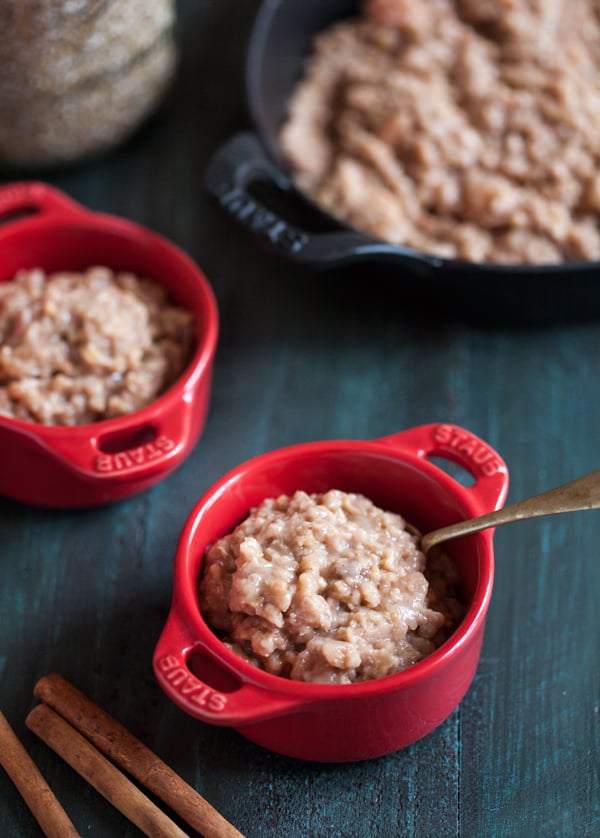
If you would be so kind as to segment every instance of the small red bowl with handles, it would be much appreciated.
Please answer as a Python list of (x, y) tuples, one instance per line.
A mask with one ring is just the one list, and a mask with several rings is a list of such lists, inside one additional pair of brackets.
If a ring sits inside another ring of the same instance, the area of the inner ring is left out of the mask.
[(42, 268), (47, 272), (66, 270), (79, 272), (96, 265), (127, 271), (152, 279), (165, 286), (174, 301), (192, 312), (195, 325), (195, 348), (190, 362), (178, 380), (151, 404), (128, 415), (91, 424), (63, 427), (28, 422), (0, 415), (0, 494), (17, 500), (46, 507), (71, 508), (91, 506), (116, 501), (146, 489), (169, 474), (187, 457), (203, 429), (208, 408), (213, 360), (218, 337), (218, 312), (212, 289), (198, 266), (182, 251), (166, 239), (128, 220), (88, 210), (55, 188), (39, 182), (18, 182), (0, 187), (0, 282), (10, 281), (20, 269)]
[[(333, 488), (364, 494), (383, 509), (399, 513), (423, 532), (500, 508), (508, 490), (508, 471), (501, 457), (486, 443), (465, 429), (449, 424), (429, 424), (371, 441), (323, 441), (292, 446), (258, 456), (228, 473), (202, 497), (192, 511), (181, 534), (175, 558), (174, 589), (170, 613), (155, 650), (153, 668), (161, 688), (182, 710), (209, 724), (233, 727), (253, 742), (278, 753), (307, 760), (327, 762), (357, 761), (376, 757), (404, 748), (432, 731), (456, 708), (473, 680), (479, 660), (494, 574), (493, 535), (490, 530), (449, 542), (445, 547), (457, 566), (466, 615), (451, 637), (435, 652), (405, 671), (375, 680), (345, 685), (315, 684), (294, 681), (258, 670), (226, 647), (205, 623), (198, 604), (197, 587), (205, 551), (215, 540), (229, 532), (263, 499), (300, 490), (317, 494)], [(433, 457), (457, 463), (472, 476), (474, 482), (468, 488), (433, 462)]]

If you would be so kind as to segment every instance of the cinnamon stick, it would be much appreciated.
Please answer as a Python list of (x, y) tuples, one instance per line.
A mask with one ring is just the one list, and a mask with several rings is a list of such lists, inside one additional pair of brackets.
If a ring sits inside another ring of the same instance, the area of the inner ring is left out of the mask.
[(242, 834), (174, 771), (123, 726), (95, 704), (76, 688), (56, 673), (40, 678), (34, 689), (34, 695), (66, 719), (101, 751), (165, 803), (187, 823), (206, 838), (245, 838)]
[(45, 835), (49, 838), (78, 838), (79, 834), (37, 767), (12, 729), (4, 715), (0, 711), (0, 763), (22, 796)]
[(46, 705), (40, 704), (29, 713), (26, 719), (27, 726), (84, 778), (116, 808), (135, 824), (150, 838), (188, 838), (185, 833), (89, 742), (59, 715)]

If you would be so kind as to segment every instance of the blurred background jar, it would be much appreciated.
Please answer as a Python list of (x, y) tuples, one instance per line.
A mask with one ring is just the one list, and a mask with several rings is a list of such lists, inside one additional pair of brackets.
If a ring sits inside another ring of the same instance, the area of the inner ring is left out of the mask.
[(158, 105), (173, 76), (176, 64), (175, 21), (175, 0), (0, 0), (0, 162), (19, 167), (34, 168), (67, 163), (103, 152), (125, 140)]

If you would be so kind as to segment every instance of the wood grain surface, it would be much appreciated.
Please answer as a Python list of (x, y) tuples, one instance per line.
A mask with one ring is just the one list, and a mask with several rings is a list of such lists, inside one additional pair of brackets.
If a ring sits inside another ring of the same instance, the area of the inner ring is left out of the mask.
[[(140, 833), (25, 727), (35, 681), (47, 672), (59, 672), (132, 731), (249, 838), (513, 838), (517, 836), (594, 836), (600, 834), (599, 756), (600, 740), (600, 513), (589, 512), (506, 527), (496, 532), (496, 579), (479, 671), (463, 703), (438, 730), (408, 749), (374, 761), (340, 766), (304, 763), (266, 752), (232, 731), (204, 725), (181, 712), (160, 692), (151, 670), (151, 656), (170, 606), (174, 552), (181, 527), (198, 496), (230, 467), (267, 449), (307, 440), (342, 437), (371, 439), (426, 422), (447, 421), (462, 425), (488, 441), (506, 459), (511, 475), (509, 501), (523, 498), (600, 467), (600, 323), (587, 321), (529, 327), (432, 317), (426, 300), (416, 307), (381, 285), (373, 267), (358, 278), (312, 274), (266, 256), (206, 201), (201, 180), (209, 158), (224, 140), (247, 124), (242, 84), (244, 48), (257, 3), (246, 0), (182, 0), (179, 5), (181, 61), (175, 86), (160, 112), (130, 143), (103, 158), (61, 171), (35, 173), (89, 207), (135, 219), (175, 241), (200, 263), (213, 285), (220, 309), (221, 329), (210, 414), (203, 436), (185, 464), (164, 482), (135, 498), (113, 506), (76, 512), (51, 512), (0, 499), (0, 707), (82, 835), (132, 837)], [(8, 777), (0, 771), (0, 835), (21, 838), (41, 833)]]

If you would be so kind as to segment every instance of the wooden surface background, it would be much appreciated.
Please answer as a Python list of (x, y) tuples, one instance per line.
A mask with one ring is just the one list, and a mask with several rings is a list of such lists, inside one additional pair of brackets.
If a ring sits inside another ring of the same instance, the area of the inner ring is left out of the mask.
[[(496, 578), (481, 662), (474, 684), (457, 711), (432, 735), (404, 751), (371, 762), (341, 766), (306, 764), (263, 751), (231, 731), (203, 725), (176, 709), (155, 685), (150, 660), (170, 604), (173, 556), (179, 532), (195, 500), (221, 474), (248, 457), (285, 444), (334, 437), (373, 438), (429, 421), (452, 421), (483, 437), (503, 455), (511, 472), (510, 500), (518, 500), (600, 467), (600, 322), (556, 323), (532, 328), (430, 319), (427, 300), (416, 308), (381, 286), (374, 268), (350, 285), (342, 276), (313, 275), (264, 255), (206, 202), (202, 183), (205, 166), (218, 145), (246, 124), (242, 79), (243, 54), (256, 3), (248, 0), (181, 0), (180, 11), (181, 64), (176, 84), (159, 115), (127, 145), (103, 158), (69, 170), (41, 175), (87, 206), (137, 220), (174, 240), (197, 260), (211, 280), (220, 306), (221, 328), (210, 414), (204, 435), (185, 464), (166, 481), (141, 496), (111, 507), (74, 513), (46, 511), (0, 499), (0, 707), (37, 762), (82, 835), (127, 837), (140, 834), (23, 726), (37, 678), (53, 670), (62, 674), (128, 727), (178, 771), (249, 838), (328, 838), (584, 836), (600, 835), (599, 767), (600, 511), (510, 526), (496, 532)], [(36, 824), (6, 775), (0, 771), (0, 834), (6, 838), (38, 835)]]

